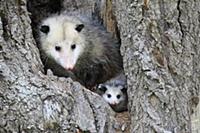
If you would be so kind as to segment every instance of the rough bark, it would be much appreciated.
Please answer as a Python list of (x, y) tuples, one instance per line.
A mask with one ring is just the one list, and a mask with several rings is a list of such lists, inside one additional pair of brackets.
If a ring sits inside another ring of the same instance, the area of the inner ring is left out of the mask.
[(192, 133), (196, 133), (200, 132), (200, 125), (199, 127), (200, 123), (200, 104), (198, 104), (198, 105), (194, 110), (194, 112), (191, 117), (192, 123)]
[(156, 0), (152, 1), (146, 0), (141, 0), (135, 1), (129, 0), (121, 1), (114, 1), (117, 19), (119, 26), (122, 44), (121, 51), (124, 57), (124, 66), (125, 72), (128, 78), (127, 80), (129, 88), (128, 90), (129, 98), (129, 108), (131, 119), (131, 132), (137, 133), (142, 132), (146, 133), (147, 132), (152, 133), (156, 132), (161, 133), (191, 133), (191, 105), (196, 105), (197, 97), (199, 93), (200, 77), (200, 66), (198, 62), (200, 58), (199, 21), (199, 1), (175, 0)]

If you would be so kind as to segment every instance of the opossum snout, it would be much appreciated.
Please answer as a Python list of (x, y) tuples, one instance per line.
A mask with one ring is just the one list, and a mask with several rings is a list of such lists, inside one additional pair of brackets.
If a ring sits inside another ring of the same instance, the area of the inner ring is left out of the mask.
[(70, 65), (68, 66), (63, 67), (67, 70), (72, 71), (73, 71), (74, 67), (75, 66)]
[(60, 65), (65, 69), (71, 71), (74, 69), (75, 63), (73, 63), (73, 60), (71, 60), (67, 59), (69, 60), (63, 59), (60, 60)]
[(117, 102), (113, 102), (109, 104), (112, 105), (114, 106), (117, 105)]

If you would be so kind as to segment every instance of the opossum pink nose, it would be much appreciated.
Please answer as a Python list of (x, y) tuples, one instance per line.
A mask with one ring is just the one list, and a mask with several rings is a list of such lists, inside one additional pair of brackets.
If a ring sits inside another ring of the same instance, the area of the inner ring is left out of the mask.
[(65, 67), (66, 70), (73, 71), (74, 67), (70, 66), (69, 67)]
[(111, 105), (118, 105), (116, 104), (118, 103), (115, 102), (111, 103)]

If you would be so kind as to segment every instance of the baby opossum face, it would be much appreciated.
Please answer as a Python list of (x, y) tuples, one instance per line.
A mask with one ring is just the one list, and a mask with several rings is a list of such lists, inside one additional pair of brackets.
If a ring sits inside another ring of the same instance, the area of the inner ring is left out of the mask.
[(84, 44), (84, 40), (82, 36), (81, 31), (83, 30), (84, 26), (83, 24), (77, 24), (66, 21), (64, 18), (60, 18), (52, 17), (54, 18), (49, 18), (43, 22), (40, 28), (41, 33), (40, 37), (41, 36), (40, 40), (41, 42), (42, 48), (46, 53), (47, 55), (51, 57), (59, 64), (64, 68), (67, 70), (71, 70), (74, 68), (79, 57), (82, 53), (84, 49), (85, 45)]
[(105, 92), (102, 96), (106, 102), (110, 104), (111, 105), (116, 105), (120, 103), (120, 102), (125, 100), (125, 97), (126, 99), (124, 92), (122, 91), (126, 91), (124, 87), (119, 85), (117, 86), (101, 85), (99, 87), (100, 90)]

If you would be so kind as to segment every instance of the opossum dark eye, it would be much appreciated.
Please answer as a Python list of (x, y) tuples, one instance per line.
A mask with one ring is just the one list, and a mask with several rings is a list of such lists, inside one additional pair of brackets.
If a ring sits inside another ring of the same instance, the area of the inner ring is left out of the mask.
[(47, 34), (49, 31), (49, 26), (45, 25), (42, 25), (40, 29), (40, 31)]
[(111, 98), (111, 94), (107, 94), (107, 97), (110, 98)]
[(82, 24), (78, 24), (80, 25), (77, 25), (75, 29), (76, 31), (81, 32), (81, 31), (84, 27), (84, 25)]
[(121, 95), (117, 95), (117, 97), (116, 95), (117, 99), (120, 99)]
[(55, 50), (57, 51), (61, 51), (61, 47), (59, 46), (55, 46)]
[(73, 51), (76, 47), (76, 45), (74, 43), (72, 46), (71, 44), (71, 48)]

